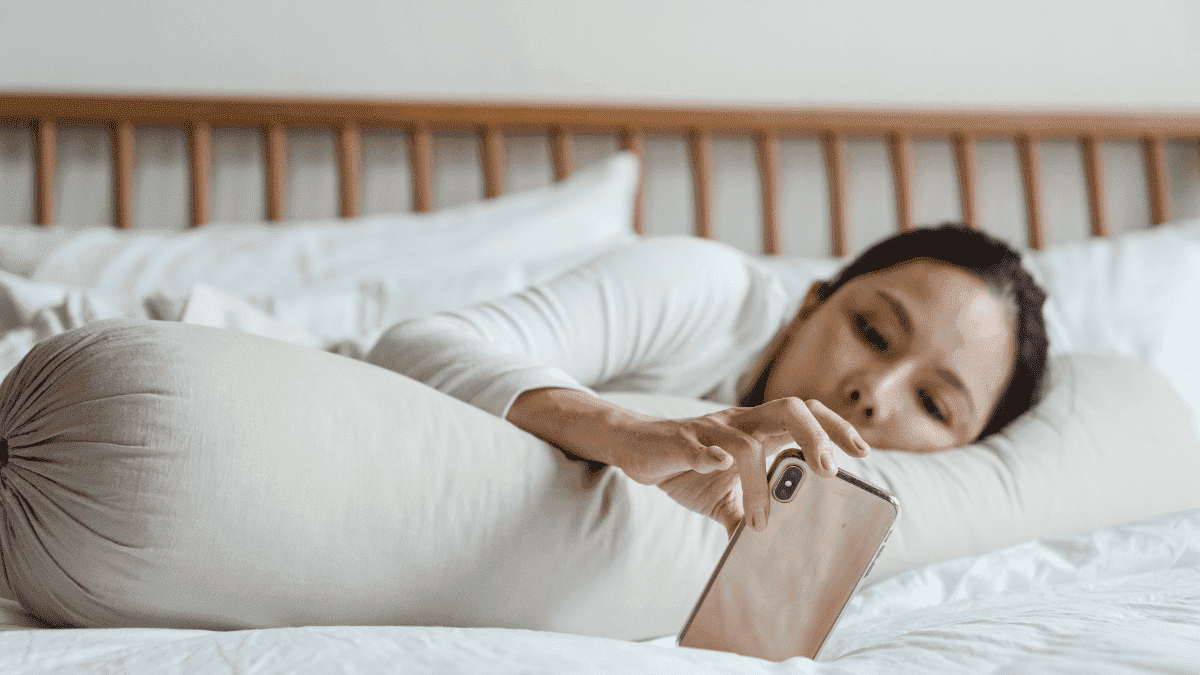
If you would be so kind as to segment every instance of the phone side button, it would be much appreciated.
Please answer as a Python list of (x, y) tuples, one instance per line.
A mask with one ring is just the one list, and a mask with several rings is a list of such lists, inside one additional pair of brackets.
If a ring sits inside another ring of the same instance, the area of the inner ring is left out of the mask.
[[(874, 566), (877, 561), (879, 556), (885, 548), (885, 545), (881, 545), (869, 565), (867, 569), (863, 574), (863, 578), (867, 577), (873, 569)], [(886, 536), (884, 542), (886, 543)]]

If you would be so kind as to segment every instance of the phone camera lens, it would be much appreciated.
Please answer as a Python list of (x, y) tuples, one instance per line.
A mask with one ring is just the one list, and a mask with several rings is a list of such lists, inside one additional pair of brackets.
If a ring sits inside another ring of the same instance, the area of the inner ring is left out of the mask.
[(802, 476), (802, 469), (797, 465), (792, 465), (787, 467), (776, 484), (773, 493), (776, 499), (781, 502), (786, 502), (792, 499), (798, 486), (799, 486)]

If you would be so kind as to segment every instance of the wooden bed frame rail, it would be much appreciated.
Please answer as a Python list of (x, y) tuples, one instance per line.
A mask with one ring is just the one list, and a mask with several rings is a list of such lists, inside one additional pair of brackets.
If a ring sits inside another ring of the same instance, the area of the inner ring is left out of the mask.
[[(712, 141), (714, 133), (754, 136), (761, 191), (764, 254), (779, 253), (780, 136), (789, 134), (815, 136), (822, 141), (827, 176), (832, 254), (843, 257), (851, 249), (846, 203), (846, 138), (858, 135), (883, 136), (888, 143), (899, 229), (912, 229), (913, 137), (947, 137), (953, 143), (963, 221), (977, 228), (976, 138), (1004, 136), (1016, 142), (1024, 189), (1029, 246), (1040, 249), (1044, 243), (1040, 185), (1039, 139), (1050, 137), (1077, 139), (1081, 148), (1093, 235), (1107, 236), (1102, 147), (1107, 138), (1137, 138), (1143, 145), (1151, 222), (1158, 225), (1171, 219), (1164, 146), (1167, 139), (1200, 139), (1200, 112), (1107, 112), (850, 109), (487, 102), (430, 102), (361, 99), (257, 98), (151, 95), (0, 93), (0, 123), (30, 125), (34, 137), (37, 223), (53, 224), (57, 125), (102, 123), (110, 129), (113, 149), (114, 223), (128, 228), (132, 219), (135, 125), (180, 125), (188, 129), (192, 220), (194, 227), (209, 222), (212, 126), (253, 126), (263, 133), (267, 219), (284, 220), (288, 127), (322, 127), (335, 129), (342, 217), (359, 215), (361, 171), (361, 128), (403, 129), (409, 136), (414, 210), (427, 211), (432, 207), (433, 133), (439, 130), (470, 130), (478, 133), (486, 197), (504, 193), (505, 131), (530, 128), (548, 131), (555, 180), (565, 179), (574, 169), (573, 134), (601, 131), (618, 133), (621, 147), (642, 156), (645, 133), (683, 133), (688, 139), (693, 179), (695, 234), (711, 237)], [(643, 233), (640, 189), (634, 227)]]

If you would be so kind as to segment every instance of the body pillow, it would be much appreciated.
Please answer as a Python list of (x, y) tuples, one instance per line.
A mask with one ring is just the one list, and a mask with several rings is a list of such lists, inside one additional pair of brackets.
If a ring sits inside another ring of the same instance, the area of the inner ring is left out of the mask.
[(0, 436), (6, 440), (8, 458), (0, 473), (0, 589), (52, 624), (86, 627), (143, 626), (212, 629), (351, 624), (513, 627), (623, 638), (654, 637), (678, 631), (725, 544), (725, 528), (679, 506), (660, 490), (637, 485), (613, 469), (596, 472), (505, 421), (397, 373), (335, 354), (232, 330), (170, 322), (110, 319), (56, 335), (37, 344), (0, 387)]
[[(639, 639), (678, 632), (726, 544), (725, 528), (676, 504), (657, 488), (636, 484), (612, 468), (594, 471), (508, 423), (394, 372), (322, 351), (234, 331), (179, 323), (112, 319), (66, 332), (37, 344), (0, 387), (0, 435), (7, 445), (0, 474), (0, 589), (52, 624), (91, 627), (144, 626), (214, 629), (343, 624), (501, 626)], [(841, 456), (842, 466), (896, 493), (904, 510), (873, 579), (928, 562), (1050, 533), (1098, 526), (1194, 505), (1200, 453), (1177, 398), (1157, 374), (1121, 357), (1078, 355), (1057, 363), (1052, 391), (1043, 405), (989, 444), (927, 457), (878, 451), (858, 466)], [(647, 412), (684, 417), (720, 408), (714, 403), (660, 396), (616, 394), (605, 397)]]

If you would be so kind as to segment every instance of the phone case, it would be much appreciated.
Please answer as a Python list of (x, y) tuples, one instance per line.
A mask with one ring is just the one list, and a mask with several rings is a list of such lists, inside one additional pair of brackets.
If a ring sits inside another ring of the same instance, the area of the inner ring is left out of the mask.
[[(799, 449), (781, 452), (768, 473), (771, 507), (766, 530), (757, 532), (740, 523), (679, 637), (680, 646), (728, 651), (775, 661), (800, 656), (815, 658), (848, 601), (872, 567), (899, 514), (899, 505), (892, 495), (840, 469), (835, 479), (811, 475)], [(801, 469), (797, 484), (790, 487), (786, 483), (797, 478), (793, 465)], [(794, 490), (789, 499), (779, 500), (790, 488)]]

